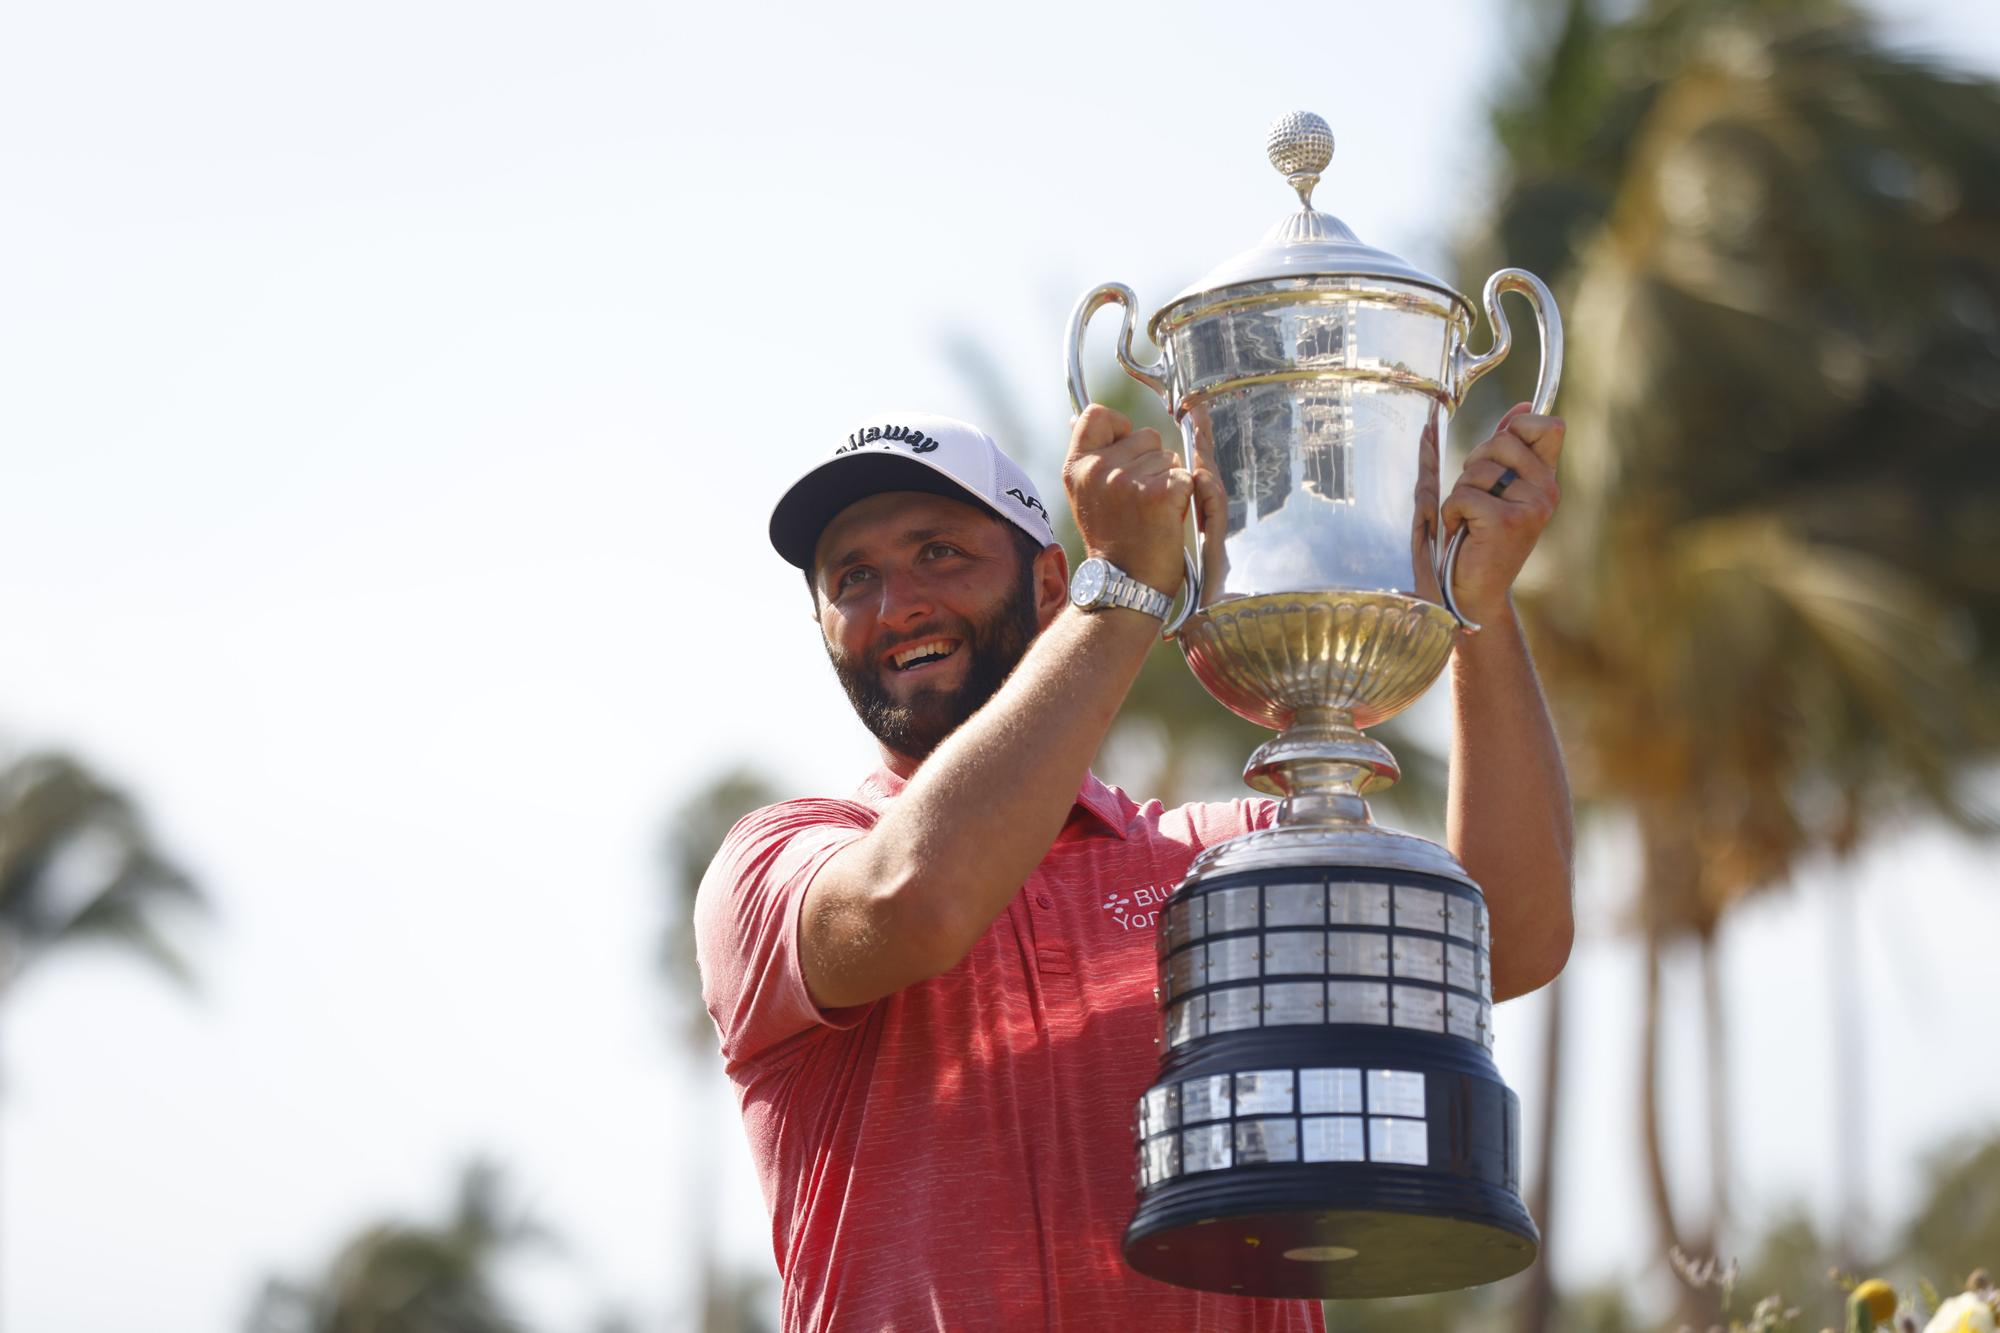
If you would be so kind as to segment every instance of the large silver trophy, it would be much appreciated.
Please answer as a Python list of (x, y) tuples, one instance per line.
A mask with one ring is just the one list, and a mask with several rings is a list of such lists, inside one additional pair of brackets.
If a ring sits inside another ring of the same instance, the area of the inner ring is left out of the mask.
[(1271, 128), (1267, 151), (1303, 204), (1253, 249), (1228, 261), (1158, 310), (1147, 327), (1161, 359), (1141, 366), (1131, 352), (1137, 298), (1119, 283), (1099, 287), (1079, 301), (1067, 331), (1069, 391), (1079, 412), (1089, 401), (1080, 363), (1085, 324), (1107, 302), (1125, 307), (1116, 355), (1123, 370), (1158, 394), (1180, 426), (1187, 454), (1218, 474), (1228, 494), (1227, 531), (1196, 536), (1183, 608), (1169, 627), (1205, 689), (1238, 715), (1280, 732), (1249, 759), (1246, 782), (1282, 799), (1274, 826), (1212, 846), (1195, 861), (1160, 918), (1162, 1067), (1137, 1109), (1139, 1203), (1123, 1244), (1130, 1265), (1164, 1282), (1243, 1295), (1327, 1298), (1397, 1295), (1467, 1286), (1508, 1276), (1533, 1262), (1540, 1238), (1519, 1197), (1519, 1106), (1491, 1060), (1491, 937), (1481, 889), (1443, 846), (1373, 824), (1363, 795), (1399, 777), (1392, 754), (1362, 730), (1403, 710), (1435, 681), (1466, 623), (1451, 599), (1457, 540), (1440, 534), (1440, 439), (1467, 389), (1507, 355), (1512, 339), (1499, 296), (1518, 291), (1534, 307), (1543, 351), (1534, 411), (1551, 408), (1563, 357), (1559, 316), (1544, 284), (1518, 268), (1493, 274), (1482, 295), (1493, 343), (1482, 355), (1466, 349), (1476, 312), (1452, 286), (1360, 241), (1309, 197), (1332, 155), (1332, 134), (1319, 116), (1294, 112)]

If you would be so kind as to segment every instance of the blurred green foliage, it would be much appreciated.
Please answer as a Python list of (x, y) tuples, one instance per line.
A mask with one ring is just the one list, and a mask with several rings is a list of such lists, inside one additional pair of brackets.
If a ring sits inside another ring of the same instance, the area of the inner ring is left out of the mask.
[(671, 813), (660, 849), (666, 899), (660, 948), (660, 963), (665, 995), (674, 1012), (678, 1038), (696, 1058), (712, 1058), (715, 1050), (715, 1029), (700, 1000), (701, 991), (692, 926), (694, 902), (705, 870), (731, 827), (747, 814), (780, 799), (774, 785), (753, 767), (739, 766), (706, 780)]
[(1689, 865), (1652, 864), (1642, 911), (1649, 931), (1706, 933), (1735, 898), (1783, 879), (1809, 850), (1843, 850), (1914, 804), (1971, 825), (1981, 822), (1963, 784), (1968, 766), (2000, 745), (1994, 696), (2000, 605), (1987, 534), (2000, 529), (2000, 302), (2000, 90), (1885, 49), (1859, 12), (1830, 0), (1656, 0), (1617, 22), (1588, 0), (1535, 7), (1558, 20), (1493, 119), (1507, 158), (1493, 230), (1467, 244), (1467, 284), (1502, 261), (1540, 267), (1579, 330), (1562, 399), (1573, 439), (1564, 461), (1565, 506), (1526, 600), (1582, 793), (1644, 815), (1700, 851)]
[(2000, 1138), (1980, 1144), (1955, 1146), (1931, 1160), (1929, 1197), (1909, 1225), (1899, 1263), (1911, 1278), (1927, 1277), (1945, 1291), (1957, 1290), (1962, 1277), (1978, 1267), (2000, 1272)]
[[(507, 1258), (531, 1245), (551, 1243), (546, 1232), (512, 1215), (502, 1202), (501, 1173), (486, 1162), (466, 1169), (450, 1216), (441, 1226), (399, 1221), (371, 1223), (342, 1245), (318, 1277), (304, 1283), (273, 1279), (259, 1294), (245, 1333), (527, 1333), (527, 1328), (496, 1294)], [(1922, 1200), (1908, 1226), (1867, 1256), (1866, 1273), (1884, 1277), (1907, 1296), (1928, 1285), (1946, 1294), (1958, 1290), (1969, 1272), (2000, 1258), (2000, 1137), (1959, 1146), (1938, 1156), (1927, 1170)], [(1842, 1328), (1847, 1281), (1832, 1269), (1829, 1243), (1801, 1213), (1779, 1217), (1744, 1257), (1731, 1287), (1727, 1314), (1743, 1320), (1759, 1299), (1776, 1294), (1799, 1311), (1796, 1329)], [(1329, 1333), (1499, 1333), (1514, 1326), (1527, 1275), (1487, 1287), (1426, 1297), (1331, 1303), (1326, 1308)], [(1546, 1327), (1565, 1333), (1650, 1333), (1675, 1327), (1646, 1295), (1636, 1280), (1563, 1291)], [(697, 1327), (704, 1333), (762, 1333), (769, 1288), (762, 1280), (747, 1274), (721, 1280)], [(604, 1330), (635, 1328), (629, 1319), (606, 1318)]]
[(316, 1278), (301, 1282), (271, 1278), (260, 1292), (245, 1323), (246, 1333), (524, 1333), (525, 1326), (502, 1298), (497, 1282), (501, 1259), (529, 1244), (550, 1244), (551, 1236), (504, 1205), (502, 1172), (491, 1162), (475, 1162), (463, 1170), (449, 1217), (438, 1225), (393, 1220), (370, 1224), (341, 1246)]
[[(696, 1070), (714, 1073), (710, 1083), (721, 1083), (716, 1031), (703, 1004), (693, 929), (693, 910), (703, 874), (732, 826), (750, 812), (780, 800), (778, 789), (757, 770), (746, 765), (723, 770), (694, 789), (670, 814), (661, 847), (664, 900), (660, 974), (682, 1052)], [(775, 1306), (775, 1274), (767, 1265), (749, 1269), (729, 1261), (721, 1251), (713, 1222), (713, 1195), (717, 1137), (740, 1133), (733, 1116), (722, 1113), (719, 1100), (697, 1081), (685, 1091), (681, 1107), (688, 1185), (678, 1202), (685, 1210), (696, 1288), (690, 1301), (694, 1333), (766, 1333), (768, 1312)]]
[[(1639, 841), (1634, 923), (1645, 945), (1641, 1144), (1659, 1242), (1705, 1252), (1729, 1234), (1730, 1118), (1720, 1043), (1731, 1019), (1714, 947), (1724, 917), (1741, 898), (1787, 882), (1808, 859), (1849, 855), (1867, 838), (1926, 816), (1985, 831), (1992, 820), (1973, 797), (1977, 775), (2000, 749), (2000, 596), (1988, 536), (2000, 524), (2000, 222), (2000, 89), (1889, 48), (1863, 11), (1838, 0), (1558, 0), (1516, 6), (1530, 41), (1491, 121), (1503, 158), (1491, 228), (1466, 242), (1461, 279), (1471, 289), (1500, 264), (1528, 265), (1552, 283), (1575, 338), (1558, 410), (1570, 421), (1562, 511), (1518, 594), (1583, 807), (1616, 815)], [(1688, 941), (1697, 955), (1709, 1109), (1707, 1217), (1696, 1220), (1660, 1148), (1664, 952)], [(1526, 394), (1531, 358), (1504, 367), (1510, 392), (1485, 398), (1493, 411)], [(1547, 1291), (1518, 1325), (1526, 1333), (1547, 1323)], [(1682, 1306), (1697, 1325), (1717, 1314), (1706, 1295)]]
[(137, 805), (78, 759), (58, 752), (37, 752), (0, 762), (0, 997), (4, 997), (27, 970), (50, 955), (91, 944), (108, 946), (140, 959), (182, 985), (192, 985), (193, 971), (172, 937), (171, 920), (206, 908), (206, 899), (190, 878), (158, 847)]
[[(1947, 1295), (1960, 1289), (1970, 1273), (2000, 1261), (2000, 1137), (1960, 1145), (1935, 1157), (1926, 1172), (1920, 1205), (1901, 1234), (1885, 1236), (1863, 1257), (1864, 1269), (1848, 1274), (1834, 1268), (1834, 1245), (1801, 1211), (1778, 1216), (1744, 1254), (1722, 1256), (1722, 1267), (1737, 1264), (1722, 1316), (1745, 1321), (1758, 1301), (1773, 1295), (1798, 1312), (1793, 1327), (1803, 1331), (1845, 1327), (1847, 1289), (1861, 1276), (1881, 1276), (1908, 1298), (1928, 1288)], [(1409, 1299), (1331, 1303), (1326, 1308), (1329, 1333), (1495, 1333), (1515, 1327), (1528, 1280), (1526, 1274), (1482, 1289)], [(1637, 1263), (1631, 1282), (1562, 1290), (1544, 1327), (1564, 1333), (1651, 1333), (1678, 1327), (1658, 1309), (1657, 1293), (1640, 1283)]]

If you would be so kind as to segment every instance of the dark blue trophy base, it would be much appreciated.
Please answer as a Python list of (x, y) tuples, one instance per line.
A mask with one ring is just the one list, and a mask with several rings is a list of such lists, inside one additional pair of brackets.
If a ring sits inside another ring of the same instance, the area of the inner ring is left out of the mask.
[[(1378, 1025), (1333, 1023), (1268, 1027), (1200, 1036), (1177, 1047), (1165, 1058), (1157, 1083), (1190, 1088), (1218, 1075), (1234, 1076), (1240, 1101), (1245, 1071), (1386, 1070), (1359, 1076), (1367, 1100), (1333, 1109), (1359, 1113), (1350, 1117), (1317, 1117), (1302, 1096), (1270, 1106), (1282, 1148), (1264, 1142), (1259, 1152), (1282, 1160), (1258, 1160), (1245, 1152), (1259, 1131), (1245, 1125), (1266, 1112), (1236, 1107), (1234, 1154), (1196, 1165), (1178, 1158), (1172, 1177), (1144, 1183), (1123, 1243), (1124, 1258), (1139, 1273), (1170, 1284), (1249, 1297), (1336, 1299), (1400, 1296), (1464, 1288), (1512, 1276), (1536, 1260), (1541, 1238), (1519, 1195), (1519, 1106), (1481, 1041)], [(1389, 878), (1467, 895), (1472, 891), (1426, 876), (1329, 867), (1328, 880)], [(1420, 1073), (1422, 1093), (1400, 1104), (1376, 1101), (1375, 1078), (1388, 1078), (1407, 1090)], [(1348, 1139), (1319, 1138), (1320, 1153), (1349, 1160), (1315, 1160), (1305, 1145), (1307, 1127), (1333, 1132), (1336, 1118)], [(1281, 879), (1278, 873), (1224, 876), (1198, 887), (1207, 890)], [(1182, 1125), (1200, 1127), (1190, 1110)]]

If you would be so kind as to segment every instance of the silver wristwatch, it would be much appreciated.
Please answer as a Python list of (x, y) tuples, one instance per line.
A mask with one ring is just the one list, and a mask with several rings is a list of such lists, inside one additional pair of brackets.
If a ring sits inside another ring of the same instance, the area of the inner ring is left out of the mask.
[(1103, 558), (1093, 556), (1080, 563), (1074, 572), (1070, 585), (1070, 600), (1082, 611), (1095, 611), (1110, 607), (1122, 607), (1140, 611), (1165, 621), (1173, 604), (1170, 596), (1137, 580)]

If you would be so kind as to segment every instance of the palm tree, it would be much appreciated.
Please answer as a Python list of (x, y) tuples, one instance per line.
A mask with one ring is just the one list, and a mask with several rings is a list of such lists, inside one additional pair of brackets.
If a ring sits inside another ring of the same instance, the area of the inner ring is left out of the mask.
[(464, 1170), (450, 1217), (439, 1227), (392, 1221), (371, 1224), (340, 1248), (319, 1278), (305, 1285), (272, 1279), (261, 1292), (245, 1325), (247, 1333), (519, 1333), (523, 1326), (497, 1292), (495, 1262), (507, 1252), (529, 1243), (548, 1243), (549, 1234), (504, 1207), (501, 1172), (491, 1163), (474, 1162)]
[[(1917, 810), (1975, 829), (1987, 823), (1963, 792), (1968, 767), (2000, 749), (1993, 698), (2000, 599), (1984, 537), (2000, 518), (2000, 464), (1988, 448), (2000, 421), (2000, 90), (1886, 51), (1852, 7), (1834, 0), (1654, 0), (1625, 22), (1607, 23), (1592, 0), (1566, 0), (1541, 57), (1493, 117), (1508, 164), (1496, 223), (1467, 256), (1474, 273), (1504, 255), (1552, 278), (1581, 337), (1563, 398), (1576, 446), (1565, 461), (1566, 510), (1522, 605), (1563, 731), (1579, 798), (1629, 818), (1641, 847), (1636, 923), (1645, 944), (1644, 1141), (1651, 1206), (1663, 1239), (1707, 1250), (1726, 1223), (1728, 1166), (1717, 931), (1730, 905), (1783, 881), (1810, 854), (1843, 854)], [(1699, 956), (1709, 1070), (1711, 1206), (1699, 1230), (1669, 1185), (1658, 1134), (1662, 958), (1683, 941)], [(1523, 1329), (1543, 1326), (1547, 1289), (1523, 1311)]]
[(661, 974), (667, 988), (679, 1043), (692, 1066), (711, 1075), (690, 1084), (688, 1114), (695, 1127), (684, 1137), (690, 1149), (690, 1185), (685, 1195), (693, 1210), (690, 1233), (695, 1238), (696, 1296), (700, 1333), (762, 1333), (770, 1280), (767, 1274), (732, 1268), (720, 1253), (713, 1218), (715, 1143), (735, 1130), (721, 1110), (715, 1086), (716, 1032), (702, 1004), (692, 923), (696, 892), (707, 867), (732, 825), (745, 814), (779, 799), (771, 784), (753, 769), (737, 768), (711, 780), (680, 805), (671, 816), (663, 850), (668, 906), (661, 951)]
[(12, 997), (15, 985), (30, 967), (89, 943), (105, 944), (145, 961), (184, 987), (193, 984), (191, 967), (169, 938), (164, 922), (173, 912), (203, 909), (205, 901), (195, 883), (158, 849), (136, 805), (72, 756), (38, 751), (0, 762), (0, 1008)]
[(159, 850), (133, 802), (75, 759), (55, 752), (25, 754), (0, 766), (0, 1001), (28, 969), (55, 953), (91, 942), (113, 945), (149, 963), (180, 984), (192, 981), (188, 963), (169, 938), (164, 921), (174, 912), (201, 908), (205, 901), (193, 882)]

